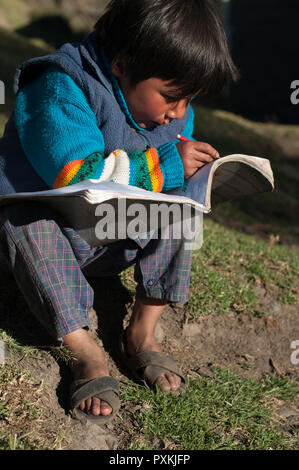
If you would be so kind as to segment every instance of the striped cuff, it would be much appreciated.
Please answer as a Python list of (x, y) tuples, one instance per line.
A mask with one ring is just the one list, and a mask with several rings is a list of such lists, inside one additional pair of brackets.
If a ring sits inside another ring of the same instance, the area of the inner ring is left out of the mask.
[(114, 168), (114, 162), (115, 158), (113, 155), (113, 162), (110, 157), (104, 159), (104, 152), (96, 152), (83, 159), (70, 161), (63, 168), (58, 175), (53, 185), (53, 189), (55, 189), (66, 186), (78, 183), (87, 179), (93, 179), (95, 178), (100, 180), (103, 179), (103, 175), (110, 176)]
[(164, 179), (157, 151), (155, 148), (150, 148), (143, 152), (134, 151), (129, 155), (130, 161), (130, 173), (129, 184), (145, 189), (149, 191), (157, 192), (161, 192), (163, 187), (163, 181)]

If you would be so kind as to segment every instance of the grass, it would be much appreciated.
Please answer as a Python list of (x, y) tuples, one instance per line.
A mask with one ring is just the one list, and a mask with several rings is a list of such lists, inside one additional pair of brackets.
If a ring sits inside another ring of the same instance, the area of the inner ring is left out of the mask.
[(35, 347), (28, 345), (21, 344), (13, 335), (13, 333), (8, 330), (6, 330), (0, 329), (0, 339), (5, 345), (5, 350), (6, 350), (8, 354), (15, 355), (19, 353), (21, 353), (23, 358), (34, 355), (35, 358), (38, 358), (38, 352), (39, 352)]
[(31, 450), (58, 449), (63, 438), (63, 429), (59, 426), (55, 433), (50, 436), (48, 431), (44, 424), (43, 415), (43, 411), (40, 404), (45, 389), (43, 383), (35, 379), (32, 374), (25, 370), (13, 360), (8, 360), (4, 365), (0, 366), (0, 419), (1, 423), (0, 436), (0, 450)]
[(278, 450), (296, 449), (299, 442), (298, 425), (286, 432), (282, 428), (275, 411), (282, 398), (286, 400), (292, 400), (298, 392), (298, 386), (289, 380), (276, 377), (266, 379), (259, 383), (252, 379), (243, 379), (234, 375), (230, 371), (213, 368), (213, 378), (190, 379), (187, 391), (178, 397), (164, 394), (158, 390), (156, 394), (142, 387), (129, 384), (122, 390), (122, 399), (130, 404), (129, 409), (134, 409), (133, 425), (130, 431), (130, 438), (127, 442), (127, 449), (156, 449), (158, 442), (162, 449), (181, 450), (248, 450), (267, 449)]
[[(273, 293), (273, 298), (282, 303), (293, 304), (299, 303), (299, 247), (290, 248), (282, 245), (272, 245), (268, 242), (223, 226), (206, 217), (204, 221), (203, 244), (202, 248), (193, 252), (189, 299), (186, 309), (191, 319), (195, 321), (201, 316), (227, 313), (232, 311), (250, 313), (255, 316), (260, 316), (264, 314), (259, 308), (259, 300), (255, 290), (256, 287), (263, 286)], [(132, 267), (121, 274), (121, 280), (133, 296), (136, 285), (133, 274), (134, 267)]]
[(256, 285), (266, 285), (273, 290), (278, 290), (281, 300), (285, 294), (289, 294), (289, 304), (298, 302), (299, 269), (298, 271), (299, 249), (295, 248), (291, 251), (285, 246), (275, 245), (270, 248), (267, 242), (222, 226), (207, 219), (204, 226), (204, 241), (202, 249), (194, 253), (189, 307), (193, 313), (197, 310), (208, 313), (221, 313), (227, 311), (233, 306), (236, 311), (249, 310), (253, 311), (256, 300), (252, 287)]

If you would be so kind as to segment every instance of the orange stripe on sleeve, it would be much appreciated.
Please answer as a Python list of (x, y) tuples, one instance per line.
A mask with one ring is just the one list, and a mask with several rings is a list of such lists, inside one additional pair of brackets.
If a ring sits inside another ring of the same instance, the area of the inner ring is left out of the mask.
[(56, 188), (67, 186), (80, 169), (84, 163), (84, 159), (79, 159), (81, 160), (70, 161), (72, 162), (67, 163), (63, 169), (61, 170), (56, 179), (53, 185), (53, 189), (58, 189)]
[(153, 187), (154, 192), (161, 192), (163, 187), (163, 174), (161, 169), (160, 166), (159, 158), (157, 150), (155, 148), (151, 148), (147, 150), (146, 154), (149, 165), (150, 172), (150, 176), (152, 181)]

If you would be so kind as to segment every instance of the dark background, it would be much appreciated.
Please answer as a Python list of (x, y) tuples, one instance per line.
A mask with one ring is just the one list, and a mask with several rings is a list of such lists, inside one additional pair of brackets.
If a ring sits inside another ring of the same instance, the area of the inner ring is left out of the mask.
[(298, 55), (299, 43), (298, 37), (299, 17), (299, 0), (232, 0), (228, 3), (229, 13), (229, 32), (231, 43), (232, 55), (241, 73), (241, 79), (231, 87), (231, 104), (234, 111), (247, 116), (253, 119), (286, 123), (299, 123), (299, 105), (293, 105), (290, 100), (291, 91), (290, 86), (293, 80), (299, 80), (299, 59)]

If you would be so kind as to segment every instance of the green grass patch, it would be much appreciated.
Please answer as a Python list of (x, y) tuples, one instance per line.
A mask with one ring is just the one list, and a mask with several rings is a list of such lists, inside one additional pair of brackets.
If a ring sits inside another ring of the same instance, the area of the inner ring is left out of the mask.
[[(73, 355), (69, 349), (64, 346), (57, 346), (45, 345), (41, 344), (37, 346), (33, 346), (21, 343), (14, 337), (16, 333), (9, 331), (7, 328), (6, 330), (0, 329), (0, 339), (4, 344), (6, 352), (13, 357), (17, 357), (21, 356), (22, 359), (29, 357), (33, 358), (36, 360), (42, 360), (43, 358), (41, 352), (41, 350), (47, 351), (54, 357), (56, 361), (68, 365), (77, 358)], [(35, 338), (38, 333), (36, 331)]]
[(264, 450), (271, 449), (280, 450), (295, 449), (298, 444), (298, 427), (294, 426), (291, 433), (282, 430), (274, 413), (275, 404), (279, 399), (292, 399), (298, 392), (298, 386), (286, 379), (275, 378), (269, 378), (259, 383), (253, 379), (244, 379), (233, 375), (230, 371), (213, 368), (214, 378), (190, 379), (186, 392), (179, 396), (167, 395), (158, 390), (154, 393), (143, 387), (129, 384), (121, 390), (122, 399), (130, 402), (133, 409), (135, 404), (142, 404), (134, 413), (134, 426), (128, 430), (130, 437), (127, 444), (127, 449), (146, 449), (151, 450), (156, 448), (157, 439), (163, 442), (166, 449), (191, 450)]
[(24, 345), (22, 344), (15, 338), (13, 333), (8, 330), (6, 330), (0, 329), (0, 340), (4, 343), (6, 351), (10, 354), (14, 355), (15, 354), (21, 354), (23, 358), (32, 355), (36, 358), (38, 358), (39, 354), (38, 350), (32, 346), (28, 345)]
[[(294, 304), (299, 302), (299, 247), (292, 248), (282, 245), (274, 245), (270, 247), (268, 242), (223, 226), (206, 217), (204, 217), (203, 247), (199, 250), (193, 251), (189, 299), (186, 309), (194, 321), (203, 315), (228, 313), (232, 311), (240, 313), (246, 312), (259, 317), (264, 313), (259, 309), (258, 298), (254, 288), (262, 285), (267, 287), (268, 291), (273, 293), (275, 299), (282, 303)], [(134, 268), (132, 267), (120, 274), (123, 283), (133, 297), (136, 285), (133, 274)]]
[[(211, 216), (224, 225), (232, 225), (232, 222), (236, 222), (236, 225), (253, 233), (261, 230), (264, 236), (267, 235), (279, 236), (282, 240), (286, 237), (292, 240), (294, 244), (299, 244), (299, 235), (297, 219), (292, 217), (292, 214), (288, 213), (289, 203), (286, 199), (289, 197), (287, 194), (279, 192), (278, 194), (268, 193), (254, 197), (241, 200), (237, 200), (220, 204), (213, 209)], [(280, 202), (276, 204), (275, 199), (281, 198)], [(294, 201), (292, 201), (293, 208), (295, 213)], [(298, 199), (298, 209), (299, 207), (299, 197)], [(288, 215), (291, 215), (287, 221)], [(280, 218), (283, 214), (284, 218)], [(252, 204), (249, 203), (252, 199)]]
[(6, 360), (4, 364), (0, 366), (0, 450), (60, 450), (65, 443), (65, 424), (57, 423), (55, 430), (48, 425), (48, 413), (49, 403), (46, 399), (48, 392), (42, 380), (35, 377), (31, 372), (27, 370), (13, 356)]
[(42, 389), (42, 383), (35, 381), (30, 373), (21, 369), (14, 361), (9, 361), (0, 367), (0, 433), (0, 450), (9, 450), (44, 449), (42, 436), (38, 435), (39, 419), (42, 415), (42, 412), (38, 405)]
[(258, 314), (257, 303), (257, 297), (254, 291), (254, 285), (266, 285), (271, 290), (278, 292), (276, 299), (284, 303), (297, 303), (299, 299), (298, 295), (299, 275), (299, 248), (294, 248), (290, 250), (287, 246), (275, 245), (270, 248), (267, 242), (217, 224), (206, 218), (204, 224), (203, 247), (199, 250), (193, 252), (192, 271), (190, 289), (190, 298), (187, 309), (195, 318), (200, 315), (225, 313), (233, 309), (238, 312), (244, 311), (254, 314)]

